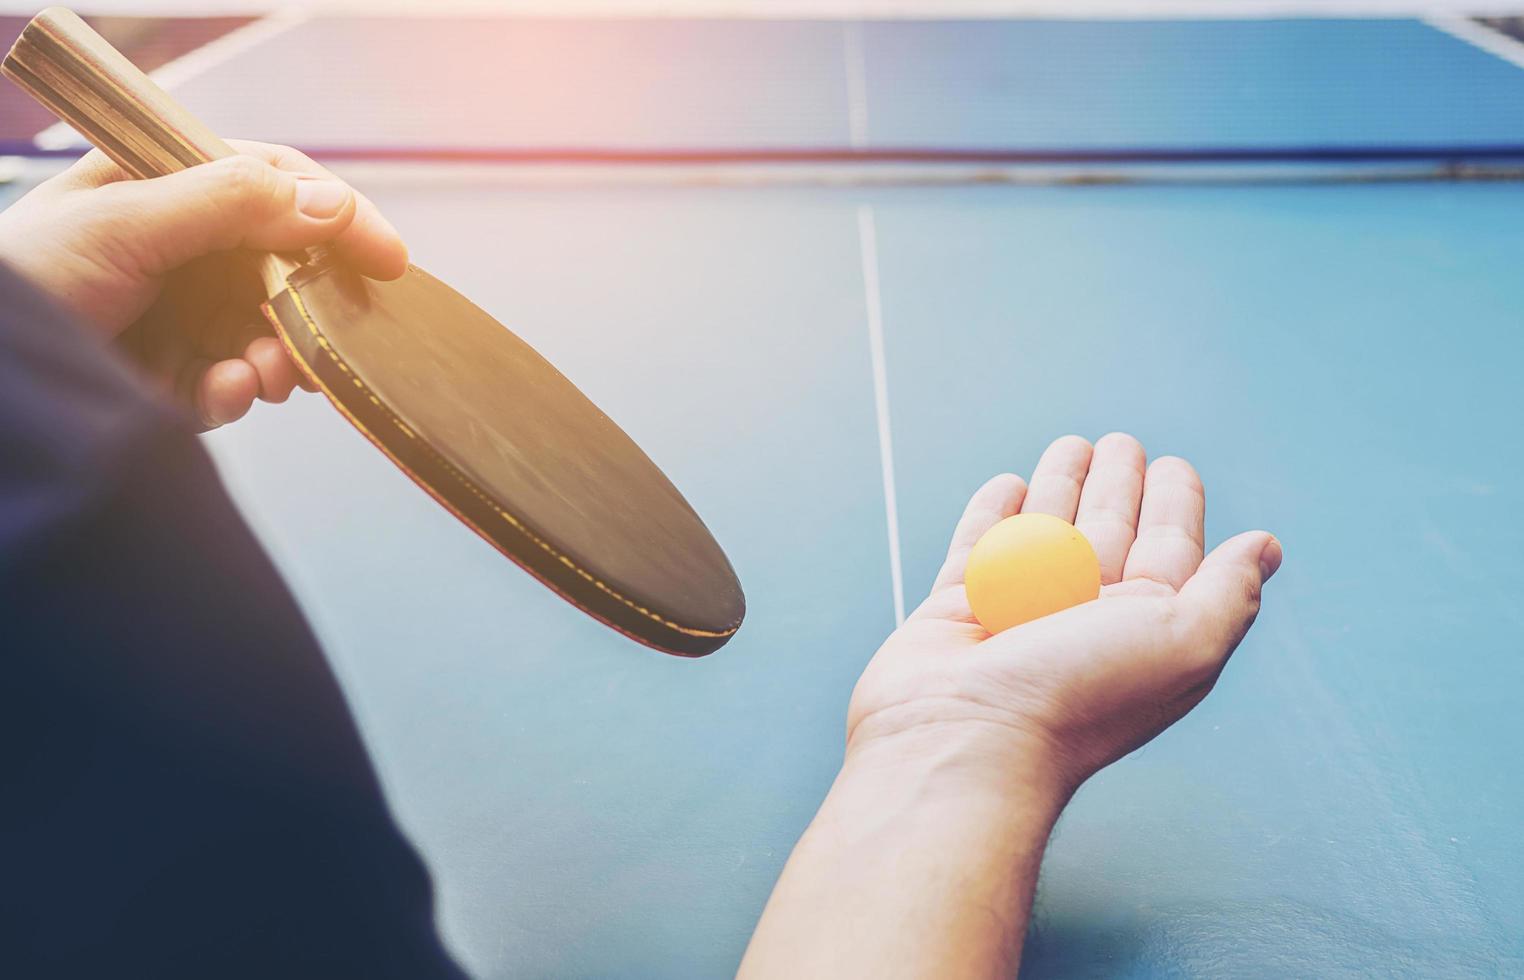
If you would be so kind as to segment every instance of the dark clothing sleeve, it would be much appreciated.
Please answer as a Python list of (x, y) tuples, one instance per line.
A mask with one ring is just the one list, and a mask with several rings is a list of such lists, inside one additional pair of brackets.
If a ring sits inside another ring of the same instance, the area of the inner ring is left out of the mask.
[(335, 678), (286, 587), (232, 505), (186, 420), (154, 398), (114, 354), (0, 265), (0, 677), (0, 977), (460, 977), (434, 932), (431, 884), (422, 863), (393, 823)]

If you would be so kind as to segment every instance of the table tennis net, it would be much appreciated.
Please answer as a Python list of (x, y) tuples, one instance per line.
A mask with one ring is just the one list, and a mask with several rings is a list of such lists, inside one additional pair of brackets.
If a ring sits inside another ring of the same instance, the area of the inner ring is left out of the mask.
[[(1013, 164), (1383, 163), (1412, 160), (1451, 169), (1524, 160), (1524, 17), (1284, 17), (1209, 19), (770, 20), (758, 19), (323, 16), (286, 13), (263, 18), (95, 18), (94, 25), (221, 134), (289, 143), (327, 159), (506, 163)], [(78, 154), (83, 143), (17, 90), (0, 88), (0, 155), (41, 156)], [(19, 31), (23, 18), (0, 18), (0, 44)]]

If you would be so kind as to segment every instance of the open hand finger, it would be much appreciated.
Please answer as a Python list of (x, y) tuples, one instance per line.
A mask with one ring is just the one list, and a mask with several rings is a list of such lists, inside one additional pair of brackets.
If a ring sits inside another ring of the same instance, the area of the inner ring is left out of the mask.
[(1180, 457), (1161, 457), (1148, 467), (1144, 481), (1137, 536), (1127, 557), (1123, 573), (1124, 581), (1142, 580), (1177, 590), (1195, 573), (1203, 558), (1205, 499), (1201, 480), (1192, 466)]
[(971, 498), (954, 531), (946, 558), (932, 588), (932, 594), (963, 582), (969, 552), (986, 531), (1001, 520), (1019, 512), (1027, 489), (1026, 483), (1018, 476), (1008, 473), (996, 476), (985, 483)]
[(1102, 585), (1108, 585), (1120, 581), (1128, 554), (1136, 536), (1145, 475), (1145, 453), (1140, 443), (1129, 434), (1111, 433), (1096, 442), (1079, 501), (1075, 524), (1095, 549), (1100, 563)]
[(1021, 507), (1022, 513), (1043, 513), (1058, 517), (1071, 523), (1075, 520), (1082, 490), (1091, 461), (1093, 449), (1088, 441), (1076, 435), (1067, 435), (1053, 442), (1043, 453), (1034, 470), (1027, 493)]

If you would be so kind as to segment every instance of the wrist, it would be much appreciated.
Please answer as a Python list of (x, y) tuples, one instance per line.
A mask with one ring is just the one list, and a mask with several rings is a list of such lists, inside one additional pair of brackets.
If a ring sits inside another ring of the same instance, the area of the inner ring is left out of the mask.
[(1051, 811), (1053, 821), (1084, 778), (1051, 737), (1003, 717), (965, 712), (953, 719), (933, 706), (910, 703), (882, 710), (857, 720), (850, 728), (842, 771), (843, 777), (864, 780), (914, 780), (947, 796), (994, 797), (1033, 811)]
[(938, 839), (943, 858), (957, 864), (962, 851), (977, 862), (1014, 858), (1017, 854), (1040, 853), (1073, 789), (1050, 753), (1040, 742), (1012, 741), (1000, 732), (984, 731), (976, 724), (927, 725), (881, 737), (853, 739), (822, 812), (842, 817), (840, 824), (866, 833), (878, 829)]

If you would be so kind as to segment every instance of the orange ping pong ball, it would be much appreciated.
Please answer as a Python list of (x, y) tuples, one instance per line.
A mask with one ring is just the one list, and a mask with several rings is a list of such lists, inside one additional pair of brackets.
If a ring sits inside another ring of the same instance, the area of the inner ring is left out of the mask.
[(1100, 590), (1100, 569), (1096, 551), (1080, 531), (1067, 521), (1046, 514), (1032, 513), (1005, 518), (984, 534), (970, 552), (965, 575), (966, 594), (975, 617), (986, 630), (995, 633), (1097, 598)]

